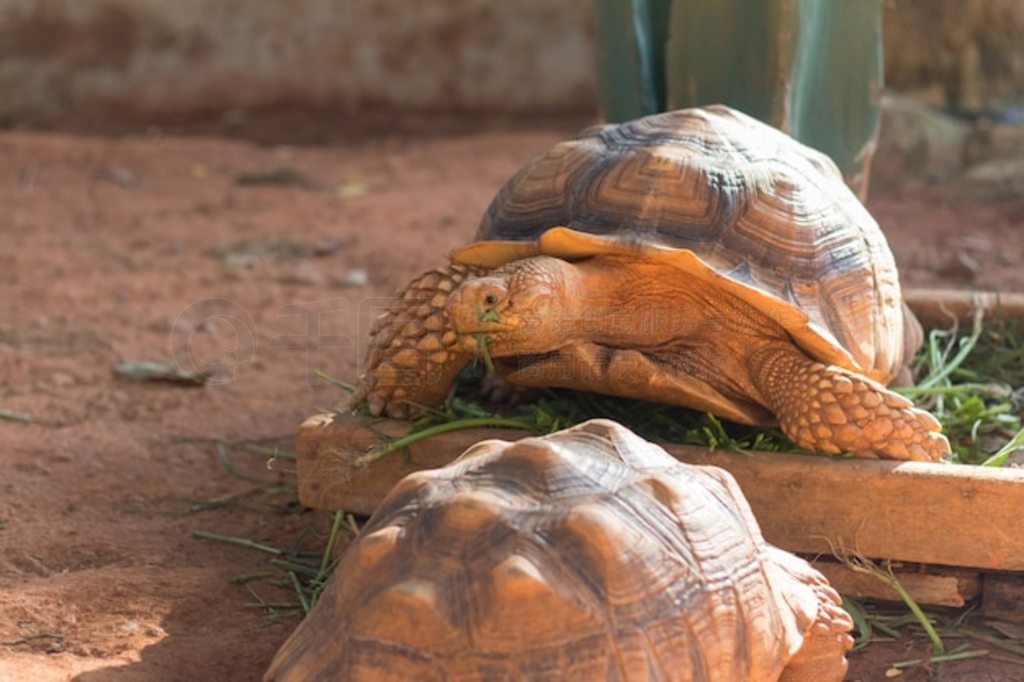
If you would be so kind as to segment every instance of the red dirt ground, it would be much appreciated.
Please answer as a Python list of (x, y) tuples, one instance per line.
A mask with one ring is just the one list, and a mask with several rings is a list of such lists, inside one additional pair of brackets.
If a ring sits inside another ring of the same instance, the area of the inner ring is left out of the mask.
[[(286, 116), (239, 125), (197, 124), (181, 128), (56, 132), (9, 131), (0, 134), (0, 408), (32, 414), (31, 424), (0, 418), (0, 679), (13, 681), (82, 680), (255, 680), (298, 619), (269, 621), (231, 577), (267, 567), (265, 554), (192, 538), (193, 530), (206, 530), (287, 547), (307, 527), (309, 546), (322, 544), (326, 518), (301, 510), (289, 495), (244, 497), (238, 504), (192, 512), (189, 505), (249, 488), (218, 463), (216, 444), (255, 441), (287, 448), (302, 418), (337, 401), (338, 389), (310, 380), (317, 366), (339, 377), (353, 378), (372, 303), (470, 237), (490, 196), (524, 161), (585, 124), (582, 119), (528, 122), (527, 127), (454, 118), (349, 121)], [(1024, 290), (1024, 203), (989, 206), (952, 204), (932, 192), (875, 197), (870, 205), (890, 236), (907, 283)], [(110, 367), (121, 360), (187, 359), (188, 344), (195, 358), (220, 359), (233, 379), (198, 388), (115, 379)], [(210, 252), (244, 239), (320, 245), (332, 253), (230, 267)], [(1024, 677), (1024, 666), (977, 660), (904, 672), (903, 680), (1009, 680)], [(879, 680), (890, 662), (920, 655), (924, 650), (899, 641), (854, 657), (850, 679)], [(315, 187), (239, 186), (236, 174), (282, 167), (298, 169)], [(287, 476), (287, 461), (267, 472), (262, 457), (234, 448), (229, 451), (238, 470), (270, 480)], [(964, 251), (981, 265), (974, 282), (938, 274), (956, 251)], [(369, 275), (365, 286), (341, 287), (338, 280), (358, 267)]]

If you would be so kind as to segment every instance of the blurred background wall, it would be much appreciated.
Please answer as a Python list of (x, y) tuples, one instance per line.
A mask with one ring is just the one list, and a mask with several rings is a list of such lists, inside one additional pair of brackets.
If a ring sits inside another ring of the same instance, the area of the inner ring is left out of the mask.
[(253, 0), (0, 0), (0, 121), (80, 113), (82, 109), (112, 107), (150, 113), (288, 104), (336, 105), (345, 108), (380, 106), (424, 109), (519, 110), (592, 110), (594, 85), (588, 0)]
[[(371, 107), (516, 111), (594, 110), (593, 37), (590, 0), (143, 0), (0, 0), (0, 123), (117, 109), (121, 112), (149, 114), (277, 105), (333, 105), (347, 110)], [(1019, 108), (1024, 102), (1024, 0), (892, 0), (886, 4), (885, 26), (887, 82), (897, 88), (918, 92), (939, 106), (965, 112)]]
[(887, 84), (896, 89), (911, 93), (938, 106), (963, 113), (998, 112), (1021, 108), (1024, 104), (1024, 0), (891, 0), (887, 3), (884, 27)]

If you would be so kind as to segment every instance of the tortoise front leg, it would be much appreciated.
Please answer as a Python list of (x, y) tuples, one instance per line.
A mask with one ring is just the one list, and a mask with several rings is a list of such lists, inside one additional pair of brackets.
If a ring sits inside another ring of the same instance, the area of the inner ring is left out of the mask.
[(385, 313), (378, 317), (371, 332), (371, 346), (352, 401), (354, 407), (365, 402), (372, 414), (404, 419), (416, 416), (421, 410), (420, 406), (435, 406), (443, 403), (457, 375), (477, 354), (473, 345), (452, 330), (445, 305), (451, 292), (466, 278), (482, 274), (484, 270), (458, 264), (449, 264), (426, 273), (412, 281)]
[(940, 432), (941, 426), (934, 416), (913, 406), (912, 402), (868, 378), (840, 368), (814, 361), (790, 343), (772, 340), (751, 353), (748, 360), (752, 381), (764, 399), (765, 405), (777, 415), (783, 431), (800, 447), (832, 454), (850, 452), (856, 456), (906, 460), (937, 461), (951, 452), (948, 441)]

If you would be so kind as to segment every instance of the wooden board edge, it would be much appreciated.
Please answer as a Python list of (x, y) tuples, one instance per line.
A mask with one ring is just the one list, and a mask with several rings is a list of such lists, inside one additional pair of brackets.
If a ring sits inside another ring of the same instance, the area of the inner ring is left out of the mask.
[(985, 319), (1005, 319), (1024, 316), (1024, 293), (971, 290), (908, 288), (903, 291), (904, 300), (925, 327), (950, 327), (954, 322), (970, 323), (975, 310), (980, 309), (984, 311)]
[[(982, 594), (982, 573), (976, 570), (914, 565), (889, 567), (893, 576), (918, 604), (930, 606), (962, 607)], [(858, 571), (834, 559), (810, 559), (811, 564), (825, 576), (834, 589), (846, 597), (857, 599), (867, 599), (896, 602), (903, 601), (895, 589), (875, 576)]]
[[(718, 466), (729, 471), (739, 482), (769, 541), (786, 550), (810, 554), (831, 554), (834, 549), (854, 550), (865, 556), (926, 564), (1013, 571), (1024, 570), (1024, 535), (1016, 532), (1018, 510), (1024, 508), (1024, 470), (871, 460), (831, 460), (825, 457), (781, 453), (709, 451), (702, 448), (670, 445), (665, 449), (683, 462)], [(301, 427), (297, 441), (300, 501), (307, 506), (370, 514), (399, 479), (416, 470), (443, 466), (477, 441), (495, 438), (514, 440), (530, 435), (520, 431), (481, 429), (448, 432), (409, 447), (405, 456), (396, 452), (368, 466), (359, 466), (359, 460), (385, 440), (405, 434), (409, 423), (339, 414), (312, 417)]]
[(984, 617), (1015, 623), (1024, 623), (1024, 573), (991, 572), (984, 574), (983, 579), (981, 612)]

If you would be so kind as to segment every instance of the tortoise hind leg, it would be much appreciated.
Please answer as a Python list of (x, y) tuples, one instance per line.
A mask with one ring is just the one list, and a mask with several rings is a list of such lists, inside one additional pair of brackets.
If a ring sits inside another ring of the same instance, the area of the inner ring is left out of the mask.
[(924, 339), (923, 327), (905, 301), (902, 306), (904, 335), (902, 366), (897, 374), (888, 385), (898, 387), (911, 386), (915, 383), (910, 364), (923, 343)]
[(850, 452), (857, 456), (906, 460), (937, 461), (950, 452), (949, 442), (940, 432), (941, 424), (930, 414), (914, 407), (911, 401), (888, 390), (880, 384), (864, 376), (812, 360), (791, 343), (771, 340), (750, 354), (748, 361), (752, 381), (764, 399), (766, 406), (776, 414), (783, 431), (800, 447), (832, 454)]
[(457, 264), (451, 264), (426, 273), (413, 280), (383, 314), (375, 321), (371, 334), (370, 349), (351, 404), (356, 407), (365, 401), (371, 413), (402, 419), (415, 416), (422, 406), (436, 406), (444, 401), (457, 375), (476, 355), (475, 349), (463, 347), (457, 334), (452, 330), (444, 307), (451, 291), (467, 278), (480, 274), (484, 271)]

